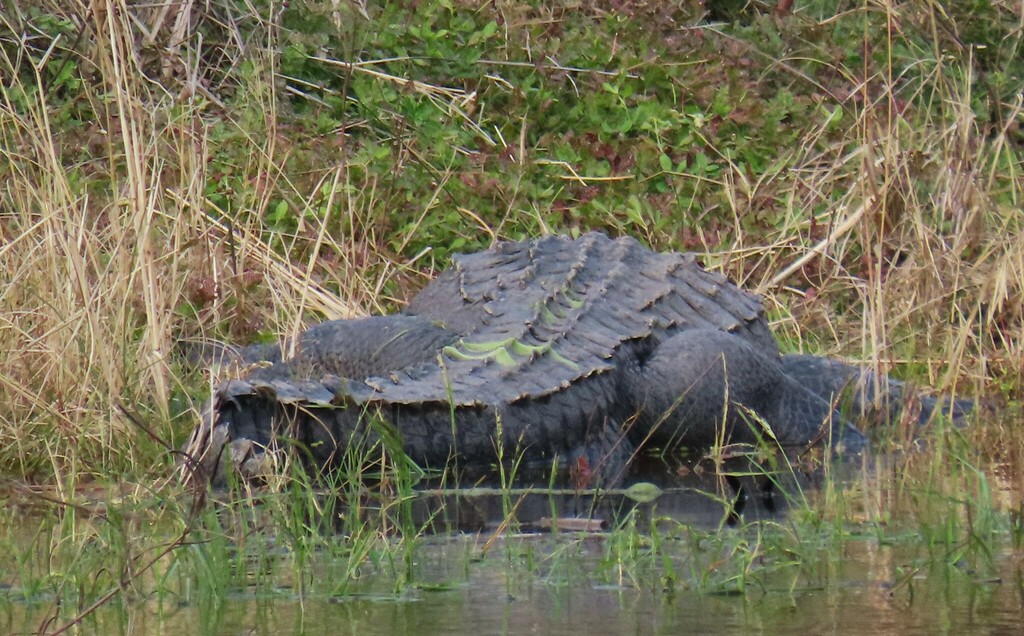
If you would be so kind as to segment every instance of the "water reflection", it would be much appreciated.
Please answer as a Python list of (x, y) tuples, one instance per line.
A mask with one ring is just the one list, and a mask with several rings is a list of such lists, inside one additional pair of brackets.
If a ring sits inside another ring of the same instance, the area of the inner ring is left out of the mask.
[[(454, 489), (444, 488), (444, 482), (423, 481), (412, 505), (416, 524), (436, 533), (491, 531), (510, 524), (520, 530), (549, 530), (552, 526), (569, 530), (608, 530), (634, 509), (648, 518), (654, 511), (681, 523), (707, 529), (735, 525), (739, 522), (778, 518), (788, 509), (792, 499), (821, 480), (821, 469), (802, 470), (785, 458), (773, 458), (775, 463), (782, 461), (786, 468), (778, 469), (746, 457), (733, 457), (716, 464), (706, 458), (667, 458), (648, 456), (637, 459), (620, 487), (612, 490), (581, 490), (573, 488), (570, 475), (540, 471), (517, 474), (513, 488), (503, 490), (493, 474), (461, 474), (457, 482), (473, 486)], [(638, 484), (657, 487), (654, 497), (639, 497), (629, 488)]]

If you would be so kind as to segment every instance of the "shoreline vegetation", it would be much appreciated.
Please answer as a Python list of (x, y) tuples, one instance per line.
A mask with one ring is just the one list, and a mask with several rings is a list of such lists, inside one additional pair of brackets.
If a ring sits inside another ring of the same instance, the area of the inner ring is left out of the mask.
[[(927, 563), (967, 563), (984, 577), (1024, 538), (1024, 439), (1020, 422), (1024, 361), (1024, 21), (1019, 1), (963, 0), (945, 3), (837, 2), (576, 2), (569, 0), (370, 3), (353, 0), (163, 2), (7, 0), (0, 9), (0, 457), (0, 571), (0, 624), (12, 618), (12, 595), (30, 604), (40, 633), (55, 633), (113, 603), (127, 609), (136, 594), (213, 607), (231, 590), (285, 586), (298, 594), (343, 594), (368, 572), (385, 572), (396, 591), (416, 584), (414, 557), (428, 526), (412, 513), (422, 477), (387, 448), (371, 450), (329, 484), (313, 484), (299, 471), (287, 471), (267, 494), (242, 490), (215, 499), (181, 490), (171, 449), (185, 441), (216, 378), (188, 368), (175, 354), (179, 342), (207, 338), (242, 344), (288, 338), (315, 321), (393, 311), (447, 265), (452, 254), (548, 232), (628, 234), (657, 250), (692, 251), (743, 288), (762, 294), (782, 350), (841, 356), (948, 395), (987, 399), (1009, 415), (979, 417), (963, 431), (936, 422), (919, 437), (909, 426), (867, 431), (898, 464), (866, 462), (840, 481), (822, 458), (815, 487), (785, 490), (787, 520), (746, 520), (702, 530), (664, 515), (629, 513), (601, 530), (603, 562), (594, 576), (641, 588), (742, 594), (773, 577), (818, 583), (850, 540), (914, 546), (920, 560), (889, 582), (904, 589)], [(478, 557), (492, 548), (524, 568), (515, 538), (515, 474), (499, 471), (497, 496), (506, 520), (469, 551)], [(584, 544), (575, 530), (556, 528), (544, 571)], [(755, 455), (751, 471), (784, 481), (803, 468)], [(725, 460), (713, 453), (682, 465), (712, 472)], [(432, 476), (437, 492), (471, 486)], [(707, 495), (727, 506), (730, 490), (711, 488)]]

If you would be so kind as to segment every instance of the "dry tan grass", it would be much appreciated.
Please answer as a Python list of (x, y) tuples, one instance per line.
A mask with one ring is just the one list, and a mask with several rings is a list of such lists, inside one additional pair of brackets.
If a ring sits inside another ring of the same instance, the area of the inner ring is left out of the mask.
[[(900, 111), (896, 97), (887, 92), (865, 102), (843, 139), (822, 152), (820, 140), (812, 134), (801, 147), (782, 152), (780, 163), (787, 167), (764, 177), (781, 181), (777, 203), (788, 211), (774, 236), (745, 238), (738, 221), (752, 212), (765, 182), (752, 183), (736, 165), (721, 179), (737, 223), (738, 245), (717, 257), (736, 280), (756, 272), (745, 284), (763, 293), (778, 316), (775, 327), (800, 347), (862, 361), (883, 371), (906, 365), (918, 368), (918, 379), (946, 391), (958, 386), (963, 393), (991, 392), (996, 383), (1018, 398), (1024, 352), (1024, 222), (1019, 210), (1024, 202), (1024, 175), (1005, 130), (992, 139), (979, 131), (971, 107), (970, 87), (948, 85), (937, 67), (924, 84), (937, 88), (945, 107), (922, 121)], [(827, 215), (811, 219), (807, 212), (832, 199)], [(1010, 120), (1023, 118), (1019, 103), (1009, 106)], [(847, 299), (848, 312), (836, 313), (835, 298)]]
[[(117, 401), (139, 408), (159, 422), (169, 421), (168, 402), (177, 380), (172, 357), (176, 338), (189, 333), (176, 309), (198, 289), (212, 296), (197, 325), (257, 321), (282, 334), (299, 329), (307, 312), (330, 316), (350, 316), (376, 283), (320, 269), (317, 257), (324, 233), (305, 262), (286, 259), (263, 243), (258, 225), (272, 188), (256, 186), (236, 213), (219, 210), (203, 197), (210, 140), (198, 101), (174, 95), (142, 78), (138, 46), (147, 36), (123, 5), (113, 2), (91, 16), (95, 28), (111, 37), (95, 43), (89, 62), (101, 79), (94, 88), (107, 94), (85, 93), (99, 119), (80, 138), (70, 139), (54, 131), (45, 85), (21, 83), (13, 59), (0, 60), (1, 75), (13, 80), (0, 97), (0, 178), (2, 189), (0, 265), (11, 278), (0, 290), (0, 349), (4, 362), (0, 374), (0, 461), (7, 471), (61, 481), (69, 475), (123, 467), (137, 459), (132, 441), (139, 435), (116, 409)], [(307, 196), (287, 183), (272, 133), (265, 138), (250, 137), (249, 164), (243, 167), (253, 184), (273, 184), (303, 199)], [(264, 99), (269, 119), (274, 120), (271, 69), (251, 96)], [(314, 280), (320, 278), (336, 284), (340, 277), (349, 282), (345, 301)], [(95, 153), (85, 165), (68, 159), (85, 143)], [(260, 283), (259, 297), (247, 299), (244, 291), (254, 280)], [(337, 172), (324, 176), (334, 193), (343, 174)], [(347, 248), (334, 244), (334, 253), (344, 256)], [(90, 179), (89, 189), (71, 180)], [(170, 437), (166, 424), (156, 429)]]

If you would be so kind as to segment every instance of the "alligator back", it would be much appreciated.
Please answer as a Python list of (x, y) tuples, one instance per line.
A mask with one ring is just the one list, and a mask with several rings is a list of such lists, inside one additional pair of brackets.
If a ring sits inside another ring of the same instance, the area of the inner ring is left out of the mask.
[(461, 339), (441, 349), (436, 359), (382, 377), (365, 380), (374, 392), (361, 394), (359, 401), (376, 399), (397, 405), (441, 401), (460, 406), (506, 403), (549, 395), (567, 389), (582, 378), (614, 370), (624, 345), (636, 351), (648, 350), (677, 331), (694, 328), (711, 328), (734, 332), (774, 356), (777, 347), (763, 318), (760, 298), (737, 288), (720, 275), (703, 270), (692, 255), (652, 252), (630, 237), (612, 239), (595, 232), (574, 239), (553, 235), (530, 241), (500, 243), (486, 251), (454, 257), (453, 265), (412, 300), (405, 313), (427, 318), (460, 335)]

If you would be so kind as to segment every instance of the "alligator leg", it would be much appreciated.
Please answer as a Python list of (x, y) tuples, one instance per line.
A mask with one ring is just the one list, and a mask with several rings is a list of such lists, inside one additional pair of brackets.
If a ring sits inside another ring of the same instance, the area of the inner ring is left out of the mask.
[(653, 443), (663, 446), (707, 447), (719, 442), (750, 442), (760, 439), (775, 439), (781, 446), (799, 446), (823, 440), (850, 450), (860, 450), (866, 443), (862, 434), (842, 419), (830, 402), (806, 389), (787, 375), (778, 356), (765, 353), (742, 338), (719, 330), (697, 329), (682, 332), (665, 341), (631, 375), (634, 394), (638, 396), (642, 424), (639, 428)]
[(574, 486), (581, 489), (594, 487), (611, 488), (620, 487), (626, 474), (635, 448), (629, 438), (620, 429), (609, 422), (606, 422), (595, 430), (589, 431), (584, 442), (569, 453), (569, 473)]

